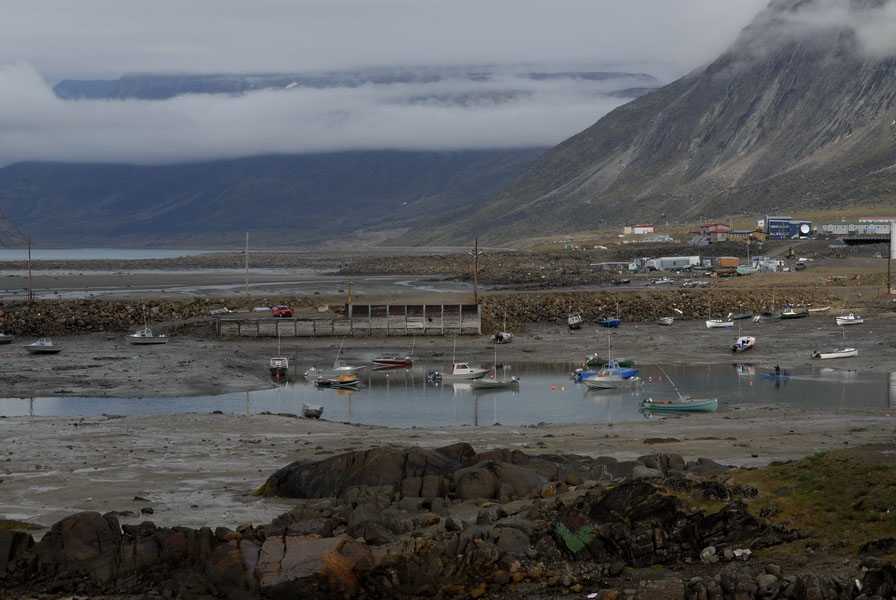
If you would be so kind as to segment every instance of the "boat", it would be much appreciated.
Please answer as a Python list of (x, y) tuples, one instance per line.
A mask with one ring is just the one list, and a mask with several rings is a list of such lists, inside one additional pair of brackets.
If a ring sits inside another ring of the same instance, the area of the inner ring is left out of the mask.
[(754, 316), (754, 312), (749, 312), (733, 313), (728, 313), (727, 320), (738, 320), (749, 319)]
[(491, 341), (496, 344), (501, 343), (509, 343), (512, 339), (513, 335), (509, 332), (504, 331), (500, 332), (496, 332), (492, 338)]
[(332, 368), (326, 369), (319, 369), (312, 367), (304, 373), (305, 378), (316, 380), (321, 378), (328, 379), (334, 379), (344, 375), (349, 375), (357, 373), (366, 368), (366, 365), (348, 365), (344, 360), (339, 358), (342, 348), (341, 342), (337, 355)]
[(270, 375), (276, 378), (284, 377), (288, 375), (288, 370), (289, 366), (287, 357), (280, 356), (281, 352), (280, 343), (280, 337), (279, 326), (277, 332), (278, 333), (277, 340), (278, 341), (277, 356), (271, 358), (269, 361), (268, 367)]
[(288, 376), (288, 359), (285, 357), (271, 357), (268, 368), (271, 375), (277, 378)]
[(323, 406), (315, 405), (310, 405), (306, 403), (302, 403), (302, 413), (303, 417), (308, 418), (320, 419), (323, 411)]
[[(624, 375), (603, 369), (596, 374), (582, 380), (589, 389), (615, 389), (625, 387), (631, 387), (639, 385), (643, 381), (639, 377), (632, 375)], [(638, 370), (634, 370), (636, 374)]]
[(748, 275), (755, 274), (759, 272), (759, 267), (745, 266), (739, 265), (736, 269), (737, 274), (742, 275)]
[(434, 371), (428, 375), (432, 380), (445, 382), (471, 380), (479, 379), (488, 374), (489, 369), (471, 367), (468, 363), (452, 363), (451, 370), (447, 373), (442, 373), (438, 371)]
[[(589, 367), (605, 367), (610, 361), (607, 359), (601, 358), (599, 354), (595, 353), (596, 354), (589, 355), (584, 362), (583, 365)], [(635, 360), (631, 359), (623, 359), (621, 360), (615, 360), (616, 364), (621, 367), (635, 367)]]
[(580, 314), (576, 313), (568, 316), (567, 322), (570, 330), (580, 329), (583, 323), (583, 319)]
[(786, 374), (777, 375), (772, 373), (768, 374), (762, 374), (762, 378), (767, 379), (781, 380), (785, 380), (790, 379), (790, 375), (785, 373)]
[(27, 352), (34, 354), (52, 354), (61, 352), (64, 348), (61, 344), (54, 342), (48, 337), (44, 337), (30, 344), (23, 345)]
[(708, 319), (705, 323), (707, 328), (728, 328), (733, 326), (733, 321), (729, 320), (715, 319)]
[(753, 348), (755, 344), (756, 339), (752, 336), (739, 336), (731, 348), (731, 352), (745, 351)]
[(500, 390), (504, 389), (515, 390), (519, 390), (519, 378), (515, 377), (512, 377), (508, 379), (497, 379), (489, 377), (484, 377), (471, 381), (471, 388), (474, 390)]
[(9, 334), (0, 333), (0, 344), (7, 344), (13, 342), (15, 339), (15, 335)]
[(672, 278), (667, 277), (663, 277), (652, 281), (652, 283), (655, 285), (670, 284), (675, 282), (671, 279)]
[(346, 374), (335, 377), (320, 377), (315, 380), (315, 385), (319, 387), (334, 388), (356, 388), (360, 384), (360, 380), (356, 374)]
[(834, 349), (822, 351), (818, 350), (813, 351), (812, 356), (813, 358), (824, 359), (831, 359), (853, 357), (857, 356), (859, 350), (855, 348), (844, 348), (842, 349)]
[(787, 311), (782, 311), (779, 317), (781, 319), (794, 319), (808, 317), (809, 311), (805, 309), (800, 311), (796, 311), (792, 309), (785, 310)]
[(622, 285), (631, 283), (631, 279), (627, 278), (616, 278), (611, 281), (615, 285)]
[(683, 397), (678, 400), (664, 401), (654, 400), (651, 398), (645, 398), (641, 403), (642, 410), (649, 412), (667, 412), (671, 413), (682, 412), (715, 412), (718, 407), (718, 398), (695, 398)]
[(657, 317), (657, 324), (663, 326), (671, 326), (674, 321), (674, 316), (665, 316), (663, 317)]
[(600, 327), (604, 327), (613, 328), (618, 327), (620, 323), (620, 319), (617, 317), (608, 317), (599, 321), (598, 324)]
[(857, 324), (861, 324), (865, 321), (862, 317), (853, 313), (849, 313), (849, 314), (837, 316), (836, 318), (836, 324), (840, 326), (852, 325)]
[(375, 366), (376, 369), (398, 368), (409, 368), (413, 366), (413, 357), (415, 342), (415, 338), (413, 339), (411, 351), (409, 355), (403, 356), (394, 353), (390, 354), (385, 354), (374, 357), (371, 361)]
[(126, 336), (126, 339), (130, 344), (145, 345), (164, 344), (168, 342), (168, 337), (164, 334), (160, 334), (154, 335), (148, 324), (145, 306), (143, 308), (143, 327), (134, 333)]

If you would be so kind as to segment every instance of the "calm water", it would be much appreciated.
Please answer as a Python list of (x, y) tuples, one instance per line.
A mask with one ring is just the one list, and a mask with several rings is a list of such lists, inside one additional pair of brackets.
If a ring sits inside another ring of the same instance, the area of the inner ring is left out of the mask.
[[(113, 259), (123, 260), (146, 259), (173, 258), (206, 254), (210, 252), (206, 250), (182, 250), (146, 249), (89, 248), (63, 249), (31, 249), (31, 260), (90, 260)], [(28, 249), (0, 249), (0, 261), (23, 261), (28, 259)]]
[[(285, 413), (300, 414), (302, 402), (324, 406), (324, 419), (365, 424), (392, 426), (508, 425), (519, 426), (541, 423), (598, 423), (640, 420), (645, 418), (638, 410), (639, 401), (648, 396), (658, 399), (677, 399), (677, 394), (668, 377), (683, 395), (719, 397), (721, 413), (744, 404), (784, 404), (819, 412), (855, 408), (896, 410), (896, 373), (863, 373), (822, 368), (792, 372), (789, 380), (767, 380), (760, 375), (768, 369), (743, 365), (714, 365), (695, 367), (642, 366), (640, 374), (645, 383), (634, 391), (594, 391), (568, 377), (573, 367), (526, 363), (507, 367), (506, 374), (521, 377), (520, 391), (473, 391), (469, 384), (431, 384), (425, 374), (442, 365), (416, 365), (412, 370), (368, 371), (362, 375), (363, 386), (357, 391), (318, 389), (300, 376), (274, 389), (206, 397), (170, 398), (100, 398), (72, 397), (0, 398), (0, 415), (67, 416), (101, 414), (173, 414), (189, 412), (208, 413), (216, 410), (229, 414)], [(701, 418), (698, 413), (688, 418)]]

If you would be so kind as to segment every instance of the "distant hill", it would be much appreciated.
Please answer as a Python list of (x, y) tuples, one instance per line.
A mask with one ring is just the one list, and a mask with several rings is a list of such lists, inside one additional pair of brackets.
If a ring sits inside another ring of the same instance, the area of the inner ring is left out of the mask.
[[(544, 149), (452, 152), (352, 152), (311, 155), (275, 155), (205, 163), (166, 166), (18, 163), (0, 169), (0, 212), (21, 231), (31, 232), (33, 241), (44, 246), (70, 247), (83, 245), (120, 247), (179, 246), (211, 248), (239, 244), (250, 231), (259, 246), (300, 246), (333, 239), (375, 242), (398, 234), (424, 216), (463, 213), (494, 194), (528, 166)], [(22, 235), (0, 221), (0, 246), (21, 245)]]
[(796, 212), (802, 209), (835, 208), (867, 203), (896, 205), (896, 112), (896, 58), (867, 54), (856, 27), (876, 21), (874, 12), (885, 0), (855, 0), (843, 3), (852, 13), (835, 25), (815, 17), (831, 10), (830, 3), (819, 0), (774, 0), (723, 55), (704, 68), (615, 109), (591, 127), (548, 151), (506, 188), (475, 210), (448, 220), (434, 217), (393, 241), (400, 243), (469, 243), (475, 237), (494, 243), (624, 223), (647, 222), (687, 222), (705, 218)]

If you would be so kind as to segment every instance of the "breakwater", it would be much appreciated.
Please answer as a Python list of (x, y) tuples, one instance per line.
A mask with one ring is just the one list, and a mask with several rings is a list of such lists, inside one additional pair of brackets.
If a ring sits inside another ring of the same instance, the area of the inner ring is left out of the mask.
[[(512, 292), (481, 295), (483, 333), (499, 329), (506, 323), (510, 331), (523, 331), (528, 323), (550, 323), (565, 324), (569, 313), (579, 313), (588, 322), (594, 323), (607, 316), (618, 316), (627, 322), (653, 322), (657, 317), (669, 315), (681, 320), (694, 320), (723, 317), (730, 312), (755, 312), (765, 309), (780, 310), (784, 305), (802, 307), (831, 305), (836, 300), (827, 290), (813, 288), (773, 289), (690, 289), (571, 292)], [(95, 299), (65, 300), (14, 301), (0, 303), (0, 332), (19, 336), (72, 335), (109, 331), (120, 332), (139, 326), (143, 319), (143, 304), (135, 301)], [(184, 300), (146, 299), (146, 311), (151, 323), (162, 324), (170, 334), (205, 333), (215, 336), (215, 317), (224, 308), (234, 311), (250, 311), (254, 307), (287, 304), (297, 308), (313, 309), (317, 305), (329, 302), (333, 309), (327, 318), (343, 313), (343, 299), (315, 296), (312, 300), (306, 297), (198, 298)], [(399, 294), (394, 302), (402, 302)]]

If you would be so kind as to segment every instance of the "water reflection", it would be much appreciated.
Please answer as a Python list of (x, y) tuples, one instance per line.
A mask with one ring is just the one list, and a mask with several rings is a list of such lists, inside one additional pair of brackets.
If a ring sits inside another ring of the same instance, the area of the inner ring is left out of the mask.
[(524, 425), (543, 423), (609, 423), (645, 419), (638, 409), (642, 399), (649, 396), (657, 400), (675, 400), (679, 395), (720, 398), (719, 413), (743, 404), (785, 404), (817, 411), (848, 409), (852, 407), (893, 409), (896, 402), (896, 374), (837, 370), (828, 367), (793, 370), (788, 379), (768, 379), (775, 366), (746, 363), (695, 366), (683, 365), (640, 365), (643, 386), (622, 390), (592, 390), (568, 377), (577, 365), (518, 363), (507, 367), (521, 382), (518, 390), (476, 390), (467, 382), (435, 384), (425, 377), (437, 365), (419, 364), (410, 369), (369, 370), (362, 374), (362, 386), (357, 390), (318, 388), (302, 378), (291, 378), (273, 388), (254, 392), (190, 398), (0, 398), (0, 416), (30, 415), (161, 414), (225, 412), (230, 414), (287, 413), (301, 416), (301, 403), (324, 406), (323, 419), (385, 426)]

